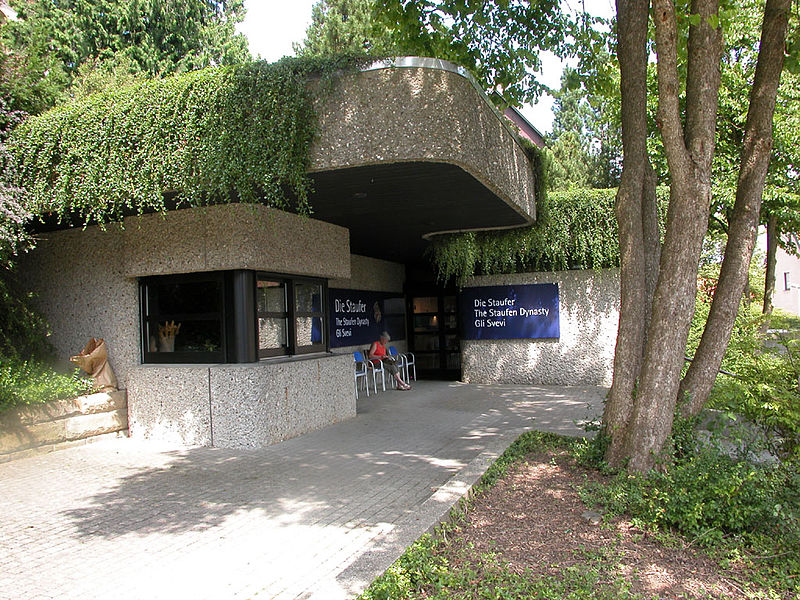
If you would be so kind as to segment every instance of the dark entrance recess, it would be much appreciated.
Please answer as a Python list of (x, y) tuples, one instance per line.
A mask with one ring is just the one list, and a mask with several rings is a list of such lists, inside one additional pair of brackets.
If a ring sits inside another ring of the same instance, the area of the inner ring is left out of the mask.
[(415, 354), (417, 372), (420, 377), (430, 379), (458, 380), (461, 376), (461, 364), (457, 291), (454, 285), (447, 286), (437, 285), (429, 267), (417, 266), (407, 266), (407, 309), (409, 333), (408, 338), (409, 350)]
[(428, 244), (423, 235), (444, 231), (479, 229), (490, 227), (518, 227), (526, 224), (528, 219), (512, 208), (472, 175), (456, 165), (430, 162), (400, 162), (310, 173), (314, 183), (314, 192), (310, 199), (314, 218), (346, 227), (350, 230), (350, 248), (353, 253), (404, 263), (424, 260), (424, 251)]

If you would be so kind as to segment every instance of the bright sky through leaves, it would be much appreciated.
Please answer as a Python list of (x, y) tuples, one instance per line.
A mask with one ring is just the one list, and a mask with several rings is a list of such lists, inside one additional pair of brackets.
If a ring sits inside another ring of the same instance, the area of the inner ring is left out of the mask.
[[(305, 36), (305, 32), (311, 21), (311, 10), (315, 0), (244, 0), (247, 13), (243, 23), (238, 28), (248, 39), (251, 54), (273, 62), (285, 55), (293, 55), (292, 42), (302, 42)], [(537, 104), (523, 107), (522, 113), (542, 132), (549, 132), (552, 127), (553, 116), (552, 112), (553, 102), (549, 96), (543, 96)], [(614, 14), (614, 0), (563, 0), (572, 11), (585, 9), (591, 14), (608, 18)], [(551, 87), (559, 87), (562, 64), (560, 60), (547, 54), (543, 59), (543, 74), (541, 81)]]

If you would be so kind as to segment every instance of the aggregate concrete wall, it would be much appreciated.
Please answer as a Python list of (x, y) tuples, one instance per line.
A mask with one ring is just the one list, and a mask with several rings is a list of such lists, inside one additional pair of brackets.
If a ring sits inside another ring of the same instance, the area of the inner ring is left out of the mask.
[(341, 278), (350, 276), (349, 232), (341, 227), (260, 206), (229, 204), (209, 207), (186, 209), (125, 219), (124, 229), (112, 224), (104, 231), (97, 226), (41, 234), (37, 248), (22, 259), (20, 271), (27, 288), (38, 295), (37, 303), (52, 327), (51, 341), (62, 361), (81, 350), (90, 337), (103, 337), (108, 345), (109, 361), (117, 376), (121, 388), (127, 387), (129, 372), (140, 364), (138, 290), (136, 277), (140, 276), (234, 269), (251, 269), (298, 275)]
[(369, 257), (350, 254), (350, 277), (330, 279), (328, 287), (372, 291), (395, 292), (402, 295), (405, 281), (405, 266), (402, 264)]
[(126, 395), (124, 391), (91, 394), (67, 400), (58, 400), (42, 404), (9, 409), (0, 413), (0, 463), (38, 453), (51, 451), (103, 436), (122, 434), (128, 429)]
[(331, 356), (322, 358), (293, 360), (282, 362), (266, 362), (255, 365), (227, 365), (214, 367), (210, 370), (211, 404), (213, 442), (214, 446), (240, 448), (265, 446), (357, 416), (354, 396), (353, 365), (350, 357)]
[(125, 259), (126, 247), (122, 230), (116, 224), (103, 231), (98, 226), (39, 234), (36, 248), (20, 260), (20, 274), (27, 289), (36, 294), (35, 303), (48, 320), (52, 333), (49, 340), (54, 347), (59, 360), (66, 366), (69, 356), (80, 353), (90, 337), (105, 339), (110, 363), (117, 376), (120, 388), (126, 388), (127, 372), (140, 361), (138, 289), (136, 280), (125, 275)]
[(619, 272), (615, 269), (598, 271), (569, 271), (550, 273), (530, 273), (472, 278), (464, 287), (516, 284), (557, 283), (559, 290), (560, 338), (552, 340), (462, 340), (462, 380), (468, 383), (494, 383), (556, 385), (610, 385), (613, 372), (613, 360), (619, 316)]
[[(351, 254), (350, 278), (329, 280), (329, 288), (337, 288), (369, 291), (392, 292), (402, 295), (404, 291), (405, 277), (405, 265), (398, 263), (357, 255)], [(348, 346), (350, 347), (333, 348), (332, 352), (339, 354), (350, 354), (354, 351), (360, 351), (365, 349), (361, 346)], [(408, 345), (406, 340), (396, 340), (391, 343), (402, 353), (407, 351)]]
[(352, 358), (348, 356), (324, 356), (236, 365), (200, 365), (140, 366), (131, 373), (128, 392), (130, 399), (130, 431), (132, 436), (180, 444), (240, 448), (263, 447), (356, 416)]
[(529, 221), (535, 217), (535, 179), (526, 154), (503, 123), (502, 118), (467, 78), (447, 62), (424, 59), (409, 59), (439, 65), (449, 65), (448, 69), (421, 67), (396, 67), (380, 68), (343, 76), (332, 94), (323, 94), (316, 108), (319, 118), (319, 133), (311, 149), (311, 170), (315, 171), (366, 165), (413, 161), (443, 162), (459, 166), (472, 175)]
[(226, 204), (206, 207), (180, 210), (125, 219), (125, 274), (130, 277), (137, 276), (237, 269), (261, 270), (287, 274), (326, 277), (350, 277), (349, 232), (345, 228), (260, 205), (240, 204)]

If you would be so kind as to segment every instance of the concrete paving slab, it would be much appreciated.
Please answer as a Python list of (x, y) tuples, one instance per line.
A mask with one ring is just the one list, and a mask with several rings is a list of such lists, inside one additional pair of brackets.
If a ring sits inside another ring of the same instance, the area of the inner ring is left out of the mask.
[(62, 599), (137, 599), (320, 598), (335, 600), (354, 597), (395, 560), (409, 543), (441, 521), (499, 454), (523, 431), (534, 428), (566, 434), (581, 434), (578, 423), (600, 415), (605, 388), (474, 385), (444, 382), (418, 382), (412, 392), (387, 392), (359, 400), (358, 417), (265, 449), (244, 451), (210, 448), (175, 448), (129, 439), (114, 439), (0, 465), (0, 600), (52, 597)]

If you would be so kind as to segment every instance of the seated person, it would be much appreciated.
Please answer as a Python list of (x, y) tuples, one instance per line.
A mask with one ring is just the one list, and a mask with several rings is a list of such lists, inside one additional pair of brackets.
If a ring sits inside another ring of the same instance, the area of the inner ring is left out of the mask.
[(402, 380), (396, 358), (389, 355), (387, 345), (390, 340), (389, 334), (385, 331), (381, 333), (378, 341), (373, 342), (369, 350), (368, 359), (374, 362), (383, 361), (385, 369), (396, 379), (399, 390), (410, 390), (411, 386), (406, 383)]

